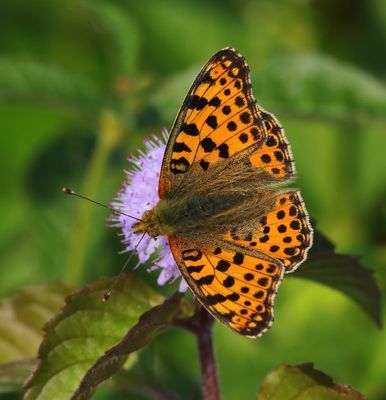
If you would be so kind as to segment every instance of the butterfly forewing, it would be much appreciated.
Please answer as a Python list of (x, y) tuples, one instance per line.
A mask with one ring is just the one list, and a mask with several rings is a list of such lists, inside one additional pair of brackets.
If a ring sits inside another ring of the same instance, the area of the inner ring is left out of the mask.
[(176, 188), (194, 163), (204, 173), (212, 164), (220, 162), (253, 145), (257, 148), (265, 139), (266, 134), (263, 126), (263, 122), (252, 94), (248, 67), (243, 57), (232, 49), (224, 49), (215, 54), (203, 68), (194, 82), (185, 99), (172, 129), (162, 165), (159, 189), (160, 199), (166, 193)]

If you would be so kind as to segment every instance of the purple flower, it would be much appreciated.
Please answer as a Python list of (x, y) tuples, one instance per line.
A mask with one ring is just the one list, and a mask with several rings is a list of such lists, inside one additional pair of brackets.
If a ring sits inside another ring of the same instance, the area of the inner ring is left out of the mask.
[[(154, 207), (159, 200), (158, 193), (158, 188), (159, 174), (168, 136), (168, 132), (164, 130), (161, 138), (154, 135), (151, 139), (145, 140), (145, 151), (139, 150), (137, 156), (131, 155), (128, 160), (132, 165), (129, 169), (125, 171), (126, 179), (122, 184), (123, 188), (119, 191), (110, 204), (114, 209), (122, 211), (137, 218), (141, 218), (144, 211), (148, 210)], [(181, 281), (179, 287), (180, 292), (187, 290), (187, 284), (180, 274), (170, 250), (167, 238), (163, 236), (155, 239), (146, 234), (145, 235), (138, 247), (137, 252), (140, 264), (147, 262), (151, 257), (154, 261), (154, 265), (147, 270), (150, 271), (157, 269), (161, 270), (158, 280), (158, 285), (163, 285), (169, 281), (174, 281), (181, 276)], [(133, 219), (120, 214), (114, 214), (108, 219), (114, 222), (111, 226), (121, 229), (122, 242), (126, 248), (121, 252), (133, 251), (141, 236), (133, 233), (132, 227), (135, 222)]]

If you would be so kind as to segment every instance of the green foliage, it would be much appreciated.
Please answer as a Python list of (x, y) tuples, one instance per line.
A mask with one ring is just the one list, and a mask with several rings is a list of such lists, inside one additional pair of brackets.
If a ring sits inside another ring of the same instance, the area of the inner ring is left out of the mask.
[(315, 369), (312, 364), (306, 364), (295, 366), (284, 364), (269, 374), (264, 380), (261, 385), (257, 400), (286, 400), (290, 398), (296, 400), (311, 400), (315, 399), (322, 400), (366, 400), (366, 397), (350, 387), (346, 385), (334, 384), (332, 378), (320, 371)]
[(41, 329), (43, 325), (52, 315), (58, 311), (63, 301), (63, 297), (69, 293), (71, 289), (70, 286), (62, 283), (55, 283), (23, 288), (16, 296), (10, 299), (1, 299), (0, 304), (0, 393), (15, 392), (19, 392), (24, 382), (31, 372), (36, 362), (35, 359), (42, 337), (42, 333)]
[(288, 54), (273, 57), (253, 74), (253, 82), (259, 98), (263, 99), (268, 109), (273, 107), (282, 114), (298, 118), (305, 117), (316, 119), (330, 120), (347, 122), (352, 120), (355, 122), (372, 118), (380, 119), (385, 124), (386, 91), (381, 82), (377, 81), (374, 77), (359, 69), (326, 56), (317, 54)]
[(82, 10), (94, 18), (97, 25), (97, 29), (101, 29), (106, 48), (107, 56), (112, 60), (111, 64), (114, 65), (114, 75), (118, 77), (122, 75), (130, 75), (136, 72), (139, 47), (137, 29), (132, 19), (128, 14), (122, 13), (121, 8), (111, 3), (104, 1), (97, 1), (93, 2), (83, 1), (79, 3)]
[[(111, 279), (103, 279), (66, 298), (66, 304), (61, 310), (45, 327), (45, 338), (40, 346), (38, 367), (26, 384), (27, 391), (25, 399), (68, 399), (76, 390), (87, 370), (102, 356), (104, 352), (119, 341), (124, 335), (128, 326), (134, 326), (139, 316), (150, 308), (162, 302), (162, 297), (139, 279), (133, 273), (121, 278), (114, 286), (114, 294), (108, 302), (102, 302), (103, 295), (112, 283)], [(87, 376), (81, 392), (73, 398), (89, 398), (87, 394), (99, 382), (105, 379), (122, 366), (126, 360), (128, 353), (141, 347), (163, 327), (148, 327), (145, 316), (142, 320), (145, 328), (140, 325), (135, 331), (133, 339), (131, 335), (122, 343), (123, 350), (110, 356), (106, 355), (100, 360)], [(168, 314), (161, 314), (166, 319)]]
[(99, 103), (99, 99), (100, 95), (95, 85), (84, 77), (66, 70), (59, 66), (49, 65), (44, 64), (31, 60), (21, 60), (9, 58), (2, 58), (0, 61), (0, 101), (4, 103), (16, 102), (19, 103), (30, 102), (36, 104), (43, 104), (50, 106), (73, 109), (78, 112), (84, 109), (95, 109)]
[(377, 282), (372, 271), (363, 266), (357, 257), (335, 253), (334, 248), (331, 242), (316, 231), (314, 237), (314, 242), (304, 267), (297, 270), (295, 274), (289, 276), (313, 280), (331, 287), (340, 291), (355, 301), (380, 328), (382, 326), (381, 305), (381, 293)]
[(14, 298), (1, 300), (0, 305), (0, 316), (1, 320), (0, 333), (0, 363), (4, 364), (13, 362), (24, 361), (35, 357), (39, 345), (41, 341), (41, 329), (43, 325), (53, 314), (57, 312), (63, 301), (63, 297), (70, 292), (70, 286), (60, 283), (35, 286), (22, 289)]
[(110, 349), (101, 357), (96, 362), (86, 373), (79, 387), (74, 394), (72, 398), (75, 400), (88, 399), (94, 391), (97, 386), (117, 372), (123, 365), (129, 355), (147, 345), (156, 337), (167, 329), (171, 327), (176, 316), (181, 313), (182, 309), (181, 304), (182, 295), (178, 294), (158, 305), (141, 315), (137, 324), (131, 328), (119, 343)]

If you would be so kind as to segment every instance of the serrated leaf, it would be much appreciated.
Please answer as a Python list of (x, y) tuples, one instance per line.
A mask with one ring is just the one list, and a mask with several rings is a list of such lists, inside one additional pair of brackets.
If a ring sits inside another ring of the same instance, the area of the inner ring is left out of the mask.
[(71, 72), (59, 66), (45, 64), (30, 60), (24, 60), (8, 58), (0, 58), (0, 102), (6, 102), (19, 101), (37, 103), (64, 108), (75, 108), (84, 107), (93, 109), (97, 107), (100, 101), (100, 94), (95, 86), (89, 80), (82, 76)]
[(71, 290), (69, 286), (61, 283), (52, 283), (54, 284), (41, 285), (22, 289), (14, 298), (8, 299), (4, 299), (0, 301), (0, 363), (2, 364), (23, 361), (35, 357), (41, 340), (43, 326), (61, 306), (64, 296), (68, 294)]
[(318, 370), (315, 369), (311, 363), (295, 366), (285, 364), (279, 367), (267, 375), (261, 385), (257, 398), (257, 400), (316, 400), (366, 400), (365, 396), (347, 385), (335, 384), (331, 377)]
[(314, 234), (314, 242), (309, 254), (307, 261), (290, 277), (309, 279), (329, 286), (340, 291), (355, 301), (376, 324), (380, 327), (382, 326), (381, 307), (381, 292), (372, 271), (364, 266), (360, 261), (358, 257), (344, 254), (337, 254), (332, 243), (324, 236), (318, 230)]
[(171, 326), (175, 317), (181, 312), (181, 301), (182, 295), (179, 293), (166, 300), (163, 304), (157, 306), (143, 314), (140, 318), (138, 324), (131, 328), (119, 344), (108, 350), (87, 372), (78, 389), (71, 398), (73, 400), (80, 400), (89, 399), (97, 385), (109, 378), (121, 368), (131, 353), (145, 346), (157, 336)]
[(128, 328), (134, 326), (141, 315), (145, 312), (163, 301), (162, 297), (139, 279), (137, 275), (133, 273), (122, 276), (116, 283), (110, 300), (104, 304), (101, 300), (104, 293), (111, 285), (111, 278), (105, 278), (68, 297), (65, 305), (61, 310), (45, 327), (45, 337), (39, 349), (39, 360), (36, 370), (26, 383), (27, 392), (24, 399), (69, 399), (76, 390), (83, 377), (96, 361), (103, 355), (105, 351), (118, 343), (125, 334)]

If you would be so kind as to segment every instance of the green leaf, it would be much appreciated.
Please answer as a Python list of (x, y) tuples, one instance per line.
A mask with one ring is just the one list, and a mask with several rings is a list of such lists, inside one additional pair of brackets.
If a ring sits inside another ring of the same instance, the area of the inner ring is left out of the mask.
[(22, 289), (14, 298), (1, 300), (0, 305), (0, 392), (9, 392), (20, 390), (24, 381), (32, 371), (35, 362), (35, 358), (41, 339), (43, 326), (62, 305), (63, 297), (71, 291), (70, 287), (61, 283), (54, 283), (50, 284), (35, 286)]
[(131, 353), (145, 346), (157, 336), (166, 330), (173, 324), (173, 320), (181, 311), (181, 305), (182, 295), (179, 293), (168, 299), (162, 304), (157, 306), (143, 314), (140, 318), (138, 323), (132, 328), (128, 332), (119, 344), (110, 349), (101, 357), (97, 361), (87, 372), (82, 381), (79, 387), (72, 397), (73, 400), (78, 400), (89, 399), (94, 391), (97, 385), (109, 378), (121, 368)]
[(89, 109), (93, 109), (97, 107), (100, 101), (100, 94), (95, 86), (88, 80), (80, 75), (73, 73), (58, 66), (44, 64), (31, 60), (23, 60), (8, 58), (0, 58), (0, 102), (10, 102), (14, 101), (21, 102), (41, 103), (41, 104), (63, 108), (74, 108), (83, 107)]
[(263, 107), (282, 115), (285, 113), (293, 117), (310, 117), (316, 119), (345, 120), (376, 118), (385, 122), (386, 92), (384, 85), (371, 75), (352, 66), (322, 55), (304, 54), (290, 54), (273, 57), (261, 68), (253, 73), (252, 80), (256, 99)]
[[(101, 302), (103, 295), (113, 282), (110, 278), (105, 278), (68, 297), (65, 305), (62, 309), (45, 327), (45, 337), (39, 349), (39, 360), (37, 368), (26, 384), (27, 391), (25, 399), (69, 399), (78, 388), (81, 381), (83, 386), (79, 390), (79, 398), (87, 398), (97, 384), (113, 374), (123, 365), (129, 352), (139, 348), (165, 328), (165, 320), (174, 304), (164, 306), (160, 312), (146, 313), (132, 333), (129, 332), (123, 341), (103, 356), (106, 350), (114, 346), (124, 337), (128, 327), (133, 327), (144, 312), (160, 304), (164, 299), (142, 281), (132, 272), (117, 280), (109, 302)], [(158, 319), (153, 321), (153, 316)]]
[(0, 305), (0, 363), (2, 364), (23, 361), (35, 357), (42, 337), (42, 327), (60, 307), (64, 296), (70, 292), (69, 286), (59, 283), (41, 285), (22, 289), (14, 298), (1, 300)]
[(311, 363), (295, 366), (284, 364), (268, 374), (262, 383), (256, 400), (316, 400), (366, 400), (365, 396), (347, 385), (335, 384), (331, 377), (318, 370), (315, 369)]
[(329, 286), (342, 292), (356, 302), (379, 327), (382, 327), (381, 306), (381, 292), (372, 271), (364, 266), (357, 257), (349, 255), (335, 253), (333, 244), (324, 236), (319, 232), (315, 230), (314, 237), (314, 242), (309, 254), (307, 261), (291, 276), (298, 278), (309, 279)]

